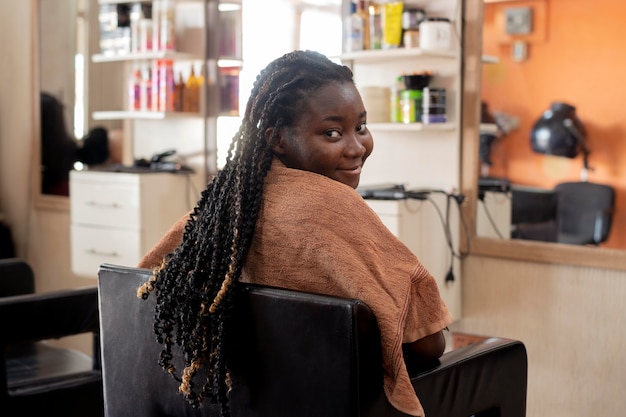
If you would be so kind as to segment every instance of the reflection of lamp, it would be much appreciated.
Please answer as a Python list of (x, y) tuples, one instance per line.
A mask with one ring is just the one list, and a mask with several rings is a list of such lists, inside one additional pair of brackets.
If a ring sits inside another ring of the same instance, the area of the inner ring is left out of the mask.
[(569, 104), (561, 102), (554, 102), (549, 109), (545, 111), (542, 115), (535, 123), (531, 131), (531, 144), (533, 151), (540, 153), (571, 158), (576, 158), (582, 151), (583, 157), (583, 168), (581, 172), (581, 180), (587, 181), (589, 151), (586, 146), (586, 131), (583, 124), (576, 114), (576, 108)]

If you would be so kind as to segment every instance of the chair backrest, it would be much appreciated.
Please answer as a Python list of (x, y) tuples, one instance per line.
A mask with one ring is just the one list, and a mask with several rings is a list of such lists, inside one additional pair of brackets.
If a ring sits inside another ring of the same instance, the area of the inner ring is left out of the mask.
[(562, 243), (579, 244), (599, 244), (607, 239), (611, 227), (615, 196), (615, 191), (612, 186), (589, 182), (566, 182), (555, 186), (559, 201), (558, 208), (558, 224), (559, 230), (558, 241)]
[(557, 241), (557, 224), (558, 204), (557, 193), (553, 190), (522, 186), (515, 185), (511, 187), (511, 222), (512, 226), (511, 237), (518, 239), (523, 239), (545, 241)]
[[(380, 336), (374, 315), (363, 302), (281, 289), (247, 285), (236, 307), (234, 344), (232, 350), (230, 406), (232, 417), (407, 417), (391, 406), (384, 396)], [(136, 297), (136, 289), (150, 277), (151, 271), (103, 264), (99, 272), (99, 288), (103, 378), (106, 417), (219, 416), (217, 409), (207, 404), (193, 410), (177, 392), (177, 383), (157, 365), (161, 349), (153, 332), (154, 296), (144, 301)], [(506, 339), (492, 338), (482, 343), (447, 352), (433, 367), (412, 376), (411, 380), (428, 417), (525, 417), (527, 364), (525, 346), (520, 342)]]
[(15, 258), (7, 258), (3, 259), (0, 259), (0, 297), (19, 295), (34, 293), (35, 289), (34, 278), (34, 274), (32, 269), (28, 263), (21, 259)]
[[(347, 300), (280, 289), (248, 285), (244, 291), (236, 318), (234, 353), (235, 360), (231, 367), (232, 388), (230, 404), (232, 416), (311, 416), (340, 417), (374, 415), (363, 410), (386, 409), (382, 384), (380, 337), (374, 316), (365, 304), (357, 300)], [(177, 392), (177, 383), (156, 364), (161, 349), (153, 333), (154, 296), (145, 301), (136, 298), (136, 289), (150, 277), (150, 271), (102, 264), (99, 273), (102, 357), (106, 417), (175, 416), (219, 416), (216, 409), (207, 405), (194, 411)]]

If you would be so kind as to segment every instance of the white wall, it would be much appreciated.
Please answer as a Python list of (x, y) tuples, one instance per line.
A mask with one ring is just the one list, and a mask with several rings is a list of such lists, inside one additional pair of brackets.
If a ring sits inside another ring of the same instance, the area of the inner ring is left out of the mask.
[(463, 263), (463, 318), (452, 329), (482, 335), (496, 335), (521, 340), (526, 344), (529, 360), (527, 417), (622, 416), (626, 407), (626, 376), (624, 372), (626, 368), (626, 333), (621, 325), (626, 312), (626, 272), (505, 260), (474, 256)]

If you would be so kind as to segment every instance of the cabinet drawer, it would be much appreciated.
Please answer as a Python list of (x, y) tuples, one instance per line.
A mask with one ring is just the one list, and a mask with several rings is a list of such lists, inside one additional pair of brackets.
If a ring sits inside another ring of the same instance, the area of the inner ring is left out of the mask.
[(108, 263), (133, 267), (139, 262), (141, 255), (141, 232), (112, 228), (106, 228), (71, 225), (72, 269), (76, 274), (96, 277), (99, 266), (103, 263)]
[(76, 181), (72, 184), (71, 197), (71, 208), (72, 224), (78, 224), (108, 226), (127, 228), (139, 228), (140, 196), (139, 187), (135, 184), (117, 184), (95, 183)]

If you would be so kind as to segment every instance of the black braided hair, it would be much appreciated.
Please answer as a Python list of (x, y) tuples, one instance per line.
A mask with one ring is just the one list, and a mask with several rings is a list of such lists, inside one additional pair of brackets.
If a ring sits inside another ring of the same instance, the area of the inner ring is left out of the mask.
[[(154, 273), (153, 277), (139, 289), (138, 294), (145, 299), (156, 289), (156, 304), (154, 329), (158, 342), (164, 346), (158, 363), (180, 382), (179, 390), (192, 406), (199, 406), (205, 398), (220, 405), (222, 416), (229, 416), (228, 395), (230, 384), (225, 345), (229, 321), (246, 255), (250, 247), (262, 199), (264, 179), (271, 165), (273, 157), (271, 145), (280, 128), (293, 126), (297, 116), (306, 110), (310, 94), (332, 82), (353, 83), (351, 70), (314, 51), (292, 51), (273, 61), (257, 76), (239, 129), (232, 141), (225, 166), (204, 190), (185, 228), (182, 242)], [(184, 365), (182, 372), (174, 366), (176, 351), (180, 351)], [(272, 137), (266, 142), (265, 133), (268, 128), (274, 128)]]

